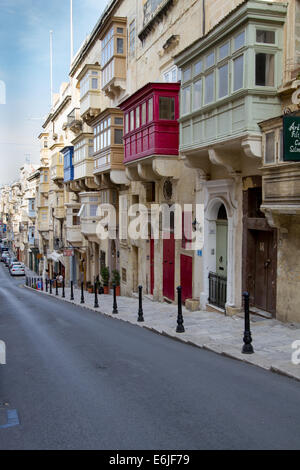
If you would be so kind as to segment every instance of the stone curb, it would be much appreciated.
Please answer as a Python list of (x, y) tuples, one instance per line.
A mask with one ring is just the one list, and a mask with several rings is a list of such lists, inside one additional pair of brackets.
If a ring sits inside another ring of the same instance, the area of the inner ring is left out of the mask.
[(256, 358), (252, 360), (250, 358), (235, 351), (230, 351), (226, 350), (226, 345), (223, 346), (213, 343), (198, 344), (185, 338), (180, 335), (176, 336), (168, 332), (138, 322), (134, 323), (119, 316), (108, 313), (84, 304), (77, 303), (66, 298), (45, 292), (33, 289), (31, 287), (24, 285), (25, 288), (61, 301), (101, 314), (107, 317), (122, 321), (131, 325), (141, 327), (151, 332), (183, 343), (200, 349), (206, 350), (210, 352), (254, 366), (258, 367), (263, 369), (295, 380), (300, 382), (300, 375), (295, 375), (287, 371), (280, 367), (271, 364), (267, 364), (264, 358)]

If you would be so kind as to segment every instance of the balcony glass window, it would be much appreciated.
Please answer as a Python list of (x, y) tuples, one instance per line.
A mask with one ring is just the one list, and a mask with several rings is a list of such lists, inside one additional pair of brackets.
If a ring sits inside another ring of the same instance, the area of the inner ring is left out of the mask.
[(210, 53), (210, 54), (206, 56), (206, 63), (205, 61), (206, 68), (208, 68), (214, 65), (215, 63), (215, 53), (214, 52)]
[(234, 42), (234, 50), (236, 51), (245, 45), (245, 30), (235, 37)]
[(255, 59), (255, 84), (258, 86), (274, 86), (274, 55), (272, 54), (260, 53), (256, 53)]
[(244, 76), (244, 56), (242, 55), (233, 60), (234, 77), (233, 82), (233, 91), (239, 90), (239, 89), (243, 88)]
[(114, 53), (113, 40), (113, 28), (111, 28), (107, 35), (105, 37), (102, 42), (102, 66), (103, 66), (112, 58)]
[(80, 82), (80, 96), (81, 98), (87, 93), (91, 90), (98, 90), (99, 88), (99, 73), (96, 71), (88, 71), (87, 73)]
[(190, 67), (186, 69), (183, 72), (183, 82), (185, 82), (191, 79), (191, 69)]
[(134, 130), (135, 126), (134, 117), (134, 112), (133, 109), (130, 113), (130, 131)]
[(175, 118), (175, 99), (170, 97), (161, 97), (160, 95), (159, 100), (159, 119), (164, 120), (174, 120)]
[(113, 60), (103, 69), (102, 74), (102, 81), (103, 86), (107, 85), (112, 79), (114, 76), (114, 60)]
[(99, 124), (95, 127), (96, 131), (96, 134), (94, 134), (94, 153), (99, 151), (111, 145), (111, 118), (107, 118), (103, 120), (102, 120), (100, 124)]
[(97, 213), (98, 205), (92, 205), (91, 203), (90, 208), (90, 217), (96, 217), (97, 215)]
[(228, 71), (228, 63), (219, 68), (219, 82), (218, 93), (218, 97), (221, 98), (228, 95), (228, 80), (229, 76)]
[(258, 43), (271, 44), (275, 44), (275, 31), (262, 30), (258, 29), (260, 30), (256, 30), (256, 42)]
[(279, 159), (282, 163), (284, 155), (283, 136), (283, 129), (280, 129), (279, 132)]
[(202, 79), (195, 81), (193, 88), (193, 110), (196, 110), (200, 108), (202, 104)]
[(148, 122), (151, 122), (153, 119), (153, 98), (151, 98), (148, 102)]
[(142, 105), (142, 125), (146, 124), (146, 103), (145, 101)]
[(229, 42), (226, 43), (219, 47), (219, 60), (221, 60), (229, 56), (229, 52), (230, 48), (229, 47)]
[(191, 87), (189, 86), (182, 89), (182, 114), (185, 114), (190, 113), (191, 103)]
[(135, 21), (136, 20), (132, 21), (129, 27), (129, 45), (130, 55), (134, 55), (135, 49), (135, 44), (136, 30)]
[(123, 54), (124, 52), (124, 40), (121, 38), (117, 38), (117, 54)]
[(211, 73), (205, 77), (205, 104), (211, 103), (214, 99), (214, 72)]
[(180, 76), (177, 66), (174, 66), (172, 67), (163, 73), (163, 78), (164, 82), (169, 83), (176, 83), (179, 79), (180, 81), (179, 74)]
[(127, 134), (129, 131), (129, 117), (128, 112), (125, 116), (125, 133)]
[(137, 107), (135, 111), (136, 117), (136, 128), (139, 128), (140, 126), (140, 107)]
[(116, 116), (115, 120), (115, 124), (118, 125), (123, 125), (123, 118), (117, 118)]
[(270, 132), (265, 135), (265, 163), (273, 163), (275, 160), (275, 132)]
[(124, 144), (123, 143), (123, 130), (121, 129), (115, 129), (114, 135), (115, 139), (114, 137), (114, 143), (120, 145)]
[(197, 61), (194, 65), (194, 75), (197, 75), (202, 72), (202, 61), (201, 60)]

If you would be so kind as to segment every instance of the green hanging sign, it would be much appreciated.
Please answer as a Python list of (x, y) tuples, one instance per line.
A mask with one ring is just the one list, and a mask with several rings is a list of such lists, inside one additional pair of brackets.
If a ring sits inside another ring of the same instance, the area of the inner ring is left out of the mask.
[(284, 150), (283, 161), (300, 161), (300, 117), (284, 116), (283, 119), (283, 144)]

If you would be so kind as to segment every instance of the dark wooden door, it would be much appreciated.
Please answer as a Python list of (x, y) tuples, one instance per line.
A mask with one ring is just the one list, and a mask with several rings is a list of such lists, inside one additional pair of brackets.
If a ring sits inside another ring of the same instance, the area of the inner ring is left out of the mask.
[(150, 291), (151, 295), (153, 295), (154, 289), (154, 239), (151, 239), (150, 242)]
[(164, 239), (163, 244), (163, 296), (173, 301), (175, 300), (175, 289), (174, 285), (175, 281), (175, 243), (174, 234), (170, 232), (170, 239)]
[(187, 299), (191, 299), (193, 295), (193, 259), (191, 256), (181, 255), (181, 276), (182, 298), (182, 302), (184, 303)]
[(270, 231), (256, 231), (255, 236), (255, 269), (253, 282), (254, 286), (254, 306), (261, 309), (274, 314), (276, 307), (276, 244), (273, 233)]

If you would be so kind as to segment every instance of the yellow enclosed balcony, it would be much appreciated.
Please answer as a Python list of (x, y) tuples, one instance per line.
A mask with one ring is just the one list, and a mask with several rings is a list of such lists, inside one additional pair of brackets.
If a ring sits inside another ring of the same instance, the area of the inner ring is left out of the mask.
[(51, 161), (50, 174), (52, 182), (53, 181), (63, 180), (64, 178), (64, 169), (63, 162), (64, 164), (63, 157), (63, 156), (59, 151), (52, 156)]
[(122, 174), (125, 176), (125, 169), (123, 165), (124, 154), (123, 139), (123, 114), (120, 110), (112, 108), (105, 110), (93, 124), (94, 132), (94, 175), (99, 175), (103, 173), (110, 172), (111, 174), (111, 178), (113, 181), (115, 175), (117, 184)]
[(127, 46), (127, 19), (120, 17), (113, 17), (107, 27), (103, 31), (101, 37), (100, 35), (102, 52), (101, 65), (102, 66), (101, 71), (102, 76), (101, 79), (102, 89), (109, 98), (113, 99), (119, 95), (126, 89), (126, 68)]
[(92, 119), (96, 117), (100, 112), (101, 101), (100, 86), (100, 66), (87, 64), (84, 67), (78, 76), (77, 79), (80, 85), (80, 115), (83, 120), (88, 123)]
[(72, 246), (81, 246), (83, 238), (81, 232), (81, 227), (79, 213), (82, 204), (70, 203), (72, 204), (66, 204), (66, 238), (68, 243)]

